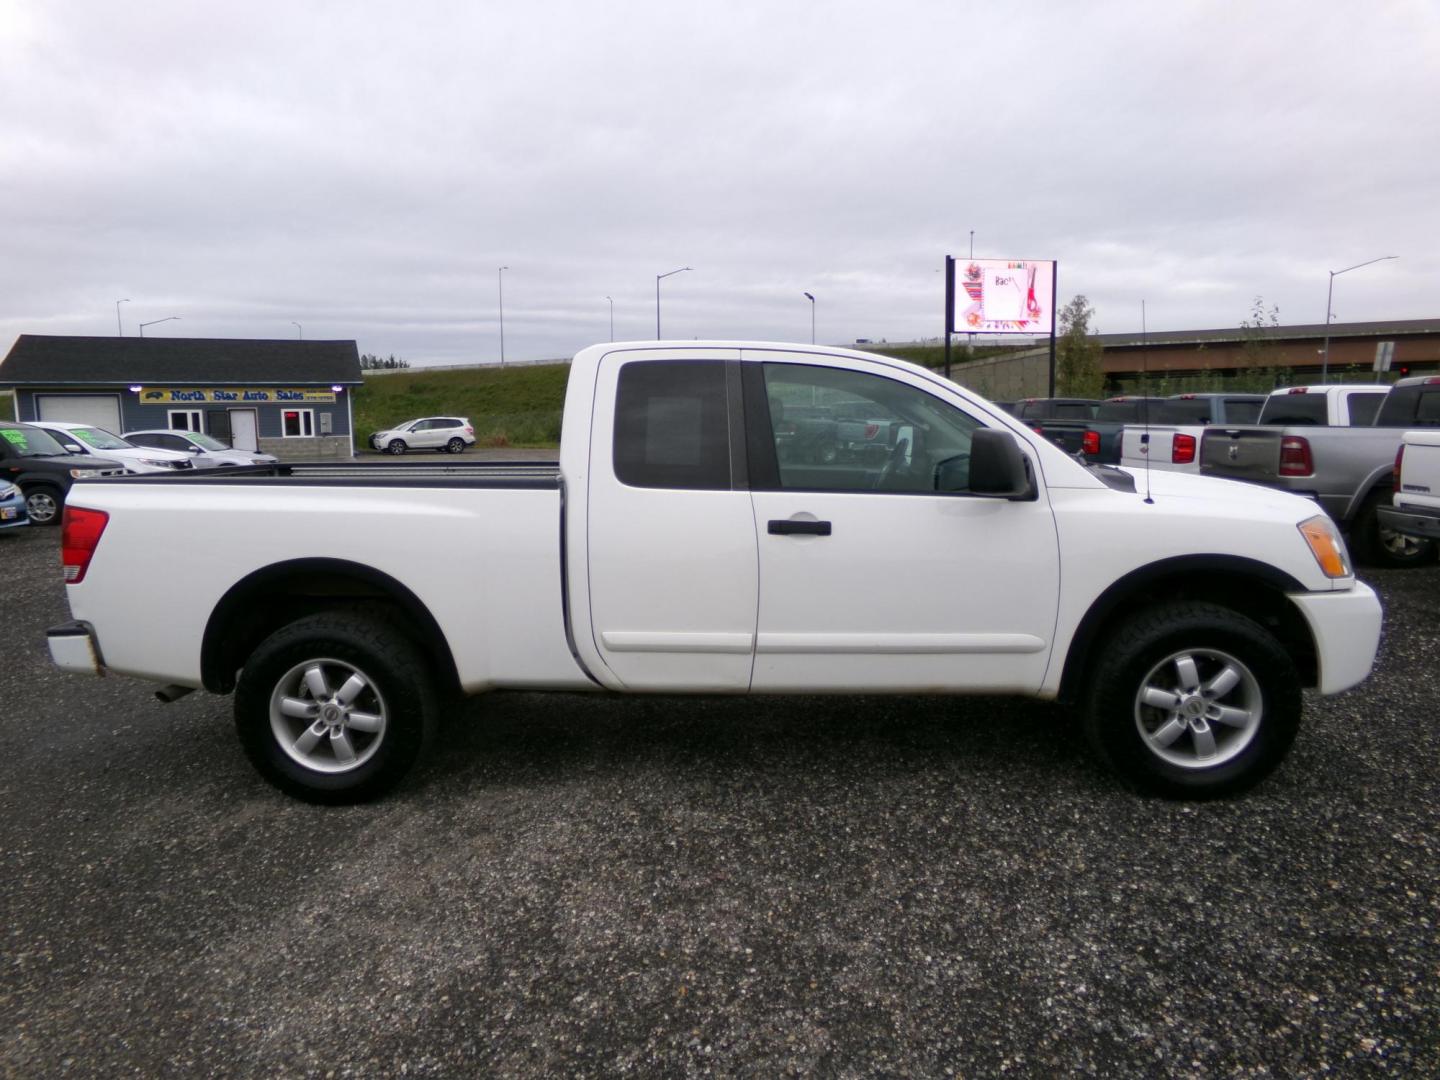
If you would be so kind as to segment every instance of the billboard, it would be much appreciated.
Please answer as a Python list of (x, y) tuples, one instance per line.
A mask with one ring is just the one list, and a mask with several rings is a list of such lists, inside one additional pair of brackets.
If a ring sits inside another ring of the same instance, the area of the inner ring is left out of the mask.
[(1049, 335), (1054, 331), (1054, 261), (1018, 260), (956, 259), (953, 328), (956, 333), (991, 333)]

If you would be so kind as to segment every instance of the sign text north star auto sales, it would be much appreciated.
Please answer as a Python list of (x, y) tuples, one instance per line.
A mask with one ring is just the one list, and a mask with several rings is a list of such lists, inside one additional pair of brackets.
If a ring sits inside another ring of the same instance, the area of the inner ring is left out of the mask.
[(331, 390), (270, 388), (266, 389), (238, 388), (202, 389), (154, 388), (142, 387), (137, 391), (140, 403), (151, 404), (229, 403), (273, 403), (277, 404), (331, 402), (336, 401), (336, 394)]

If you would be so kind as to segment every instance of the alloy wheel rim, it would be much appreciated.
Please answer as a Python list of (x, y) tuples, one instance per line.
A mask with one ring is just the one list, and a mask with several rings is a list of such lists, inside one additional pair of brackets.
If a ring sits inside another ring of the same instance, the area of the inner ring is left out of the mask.
[(1216, 649), (1187, 649), (1171, 654), (1152, 667), (1142, 681), (1134, 703), (1135, 724), (1148, 750), (1162, 761), (1183, 769), (1210, 769), (1233, 760), (1251, 744), (1263, 720), (1263, 697), (1257, 679), (1247, 666), (1232, 655)]
[(379, 751), (388, 727), (388, 707), (373, 680), (357, 666), (338, 659), (324, 658), (304, 661), (288, 670), (276, 683), (270, 702), (271, 731), (277, 743), (289, 758), (307, 769), (328, 774), (346, 773), (362, 767)]

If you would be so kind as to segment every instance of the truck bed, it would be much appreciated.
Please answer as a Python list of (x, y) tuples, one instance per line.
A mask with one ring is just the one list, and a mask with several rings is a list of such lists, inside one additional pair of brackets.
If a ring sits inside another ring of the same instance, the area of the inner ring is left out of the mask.
[(161, 483), (175, 482), (241, 484), (326, 484), (369, 486), (482, 487), (538, 489), (559, 488), (560, 472), (558, 461), (538, 459), (534, 461), (418, 461), (293, 462), (270, 465), (232, 467), (177, 474), (149, 474), (116, 478), (116, 482)]

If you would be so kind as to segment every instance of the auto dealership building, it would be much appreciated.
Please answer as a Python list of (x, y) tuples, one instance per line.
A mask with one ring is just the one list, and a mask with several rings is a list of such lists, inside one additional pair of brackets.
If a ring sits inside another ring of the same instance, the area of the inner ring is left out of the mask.
[(351, 393), (363, 382), (355, 341), (329, 341), (96, 337), (21, 335), (0, 364), (0, 389), (13, 389), (16, 421), (49, 420), (92, 424), (117, 433), (166, 427), (204, 432), (236, 448), (271, 453), (285, 461), (353, 457)]

